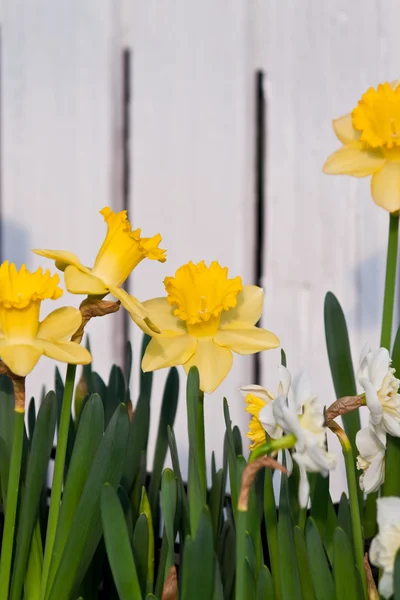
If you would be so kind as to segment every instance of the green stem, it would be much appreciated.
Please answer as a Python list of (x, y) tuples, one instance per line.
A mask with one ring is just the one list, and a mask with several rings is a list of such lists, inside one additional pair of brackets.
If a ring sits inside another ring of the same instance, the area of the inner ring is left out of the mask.
[(261, 456), (265, 455), (270, 454), (281, 449), (286, 449), (294, 447), (296, 442), (296, 438), (294, 434), (288, 434), (278, 439), (270, 441), (254, 449), (251, 453), (248, 460), (249, 464)]
[(358, 500), (358, 491), (355, 468), (355, 463), (351, 444), (345, 432), (337, 425), (333, 431), (338, 437), (341, 444), (345, 463), (347, 483), (348, 485), (349, 499), (352, 527), (354, 548), (356, 564), (358, 568), (361, 579), (364, 596), (367, 600), (367, 587), (364, 564), (364, 542), (363, 538)]
[(6, 600), (8, 597), (11, 566), (13, 551), (14, 533), (20, 481), (20, 475), (24, 434), (24, 412), (15, 411), (14, 416), (14, 427), (10, 469), (8, 483), (7, 502), (5, 516), (5, 524), (1, 551), (0, 574), (0, 598)]
[(376, 502), (378, 497), (378, 492), (373, 492), (367, 495), (364, 517), (364, 534), (366, 539), (369, 539), (375, 536), (377, 532), (377, 506)]
[(273, 474), (272, 470), (267, 468), (264, 474), (264, 512), (266, 532), (268, 546), (275, 596), (276, 600), (281, 600), (281, 585), (279, 567), (279, 555), (278, 542), (277, 519), (275, 499), (273, 485)]
[(58, 433), (56, 453), (53, 478), (45, 547), (41, 585), (40, 599), (44, 600), (46, 595), (46, 588), (48, 580), (57, 527), (60, 507), (64, 474), (64, 469), (72, 404), (76, 369), (76, 365), (68, 365), (67, 371)]
[(197, 425), (196, 430), (197, 436), (197, 458), (199, 474), (201, 484), (204, 497), (204, 499), (206, 498), (207, 486), (206, 461), (205, 442), (204, 412), (204, 394), (201, 390), (199, 394), (197, 418)]
[(246, 539), (247, 517), (247, 510), (244, 510), (238, 507), (235, 524), (236, 526), (236, 592), (235, 596), (236, 600), (243, 600), (247, 597), (246, 590)]
[(385, 288), (382, 321), (381, 338), (380, 345), (388, 349), (390, 353), (391, 347), (391, 340), (395, 291), (397, 261), (398, 247), (399, 219), (399, 215), (390, 214), (388, 240), (386, 268)]

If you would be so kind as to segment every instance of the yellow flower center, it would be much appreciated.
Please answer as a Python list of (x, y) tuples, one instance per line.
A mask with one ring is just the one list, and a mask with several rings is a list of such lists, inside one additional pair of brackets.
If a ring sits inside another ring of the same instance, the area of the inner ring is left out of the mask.
[(49, 270), (43, 273), (41, 267), (35, 273), (30, 273), (24, 264), (18, 272), (14, 264), (10, 264), (6, 261), (0, 267), (0, 321), (1, 335), (7, 342), (22, 343), (33, 340), (36, 336), (39, 324), (39, 317), (41, 301), (45, 299), (57, 299), (63, 294), (62, 289), (58, 286), (59, 280), (59, 275), (51, 276)]
[[(266, 433), (258, 417), (261, 409), (268, 403), (254, 394), (248, 393), (245, 398), (247, 406), (245, 410), (253, 416), (248, 425), (249, 430), (246, 435), (252, 443), (248, 446), (251, 451), (266, 442)], [(272, 394), (269, 394), (272, 402), (273, 398)]]
[(140, 229), (132, 230), (131, 225), (128, 219), (126, 210), (116, 213), (106, 207), (100, 211), (108, 227), (107, 235), (97, 255), (92, 273), (99, 278), (108, 286), (119, 287), (127, 278), (135, 267), (145, 258), (166, 262), (165, 251), (157, 247), (162, 239), (160, 233), (150, 238), (142, 238)]
[(360, 140), (365, 142), (370, 146), (374, 148), (380, 147), (390, 149), (400, 145), (400, 86), (395, 87), (387, 83), (379, 85), (377, 89), (371, 87), (362, 97), (357, 106), (352, 113), (352, 121), (354, 128), (362, 132)]
[(215, 260), (208, 268), (203, 260), (196, 265), (191, 261), (178, 269), (174, 277), (168, 277), (163, 281), (168, 295), (167, 300), (170, 305), (175, 306), (174, 315), (186, 322), (189, 333), (196, 337), (206, 337), (215, 335), (218, 329), (222, 311), (235, 307), (237, 303), (237, 295), (242, 289), (242, 282), (239, 276), (228, 280), (228, 269), (220, 266)]

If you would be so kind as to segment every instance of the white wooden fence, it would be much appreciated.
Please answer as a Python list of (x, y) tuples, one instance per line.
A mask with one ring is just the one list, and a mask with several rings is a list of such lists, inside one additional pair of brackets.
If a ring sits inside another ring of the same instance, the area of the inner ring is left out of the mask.
[[(256, 257), (255, 134), (255, 72), (263, 70), (266, 102), (263, 279), (266, 292), (264, 325), (280, 336), (291, 371), (308, 368), (322, 402), (329, 404), (334, 398), (326, 354), (323, 325), (323, 298), (328, 288), (337, 294), (346, 312), (355, 362), (365, 340), (377, 345), (382, 297), (387, 215), (372, 204), (366, 181), (324, 176), (321, 171), (325, 157), (338, 146), (331, 129), (331, 119), (349, 111), (367, 87), (399, 76), (400, 38), (398, 34), (400, 7), (395, 0), (330, 0), (125, 0), (3, 0), (0, 11), (1, 35), (1, 256), (32, 267), (45, 263), (29, 252), (32, 247), (71, 249), (90, 265), (105, 229), (97, 210), (108, 204), (119, 209), (123, 203), (123, 82), (122, 53), (130, 50), (130, 218), (148, 235), (161, 231), (169, 260), (164, 264), (142, 264), (133, 275), (129, 289), (142, 300), (163, 293), (162, 280), (186, 260), (217, 259), (247, 283), (254, 282)], [(206, 404), (208, 452), (215, 448), (221, 461), (223, 425), (222, 396), (227, 395), (233, 420), (245, 431), (247, 421), (237, 387), (253, 381), (254, 359), (237, 356), (232, 373)], [(95, 368), (105, 377), (113, 361), (120, 362), (125, 335), (123, 320), (110, 317), (90, 325)], [(274, 390), (279, 351), (270, 351), (262, 357), (261, 382)], [(30, 379), (30, 390), (38, 396), (43, 381), (50, 387), (54, 366), (44, 358)], [(183, 395), (175, 430), (183, 459), (187, 448)], [(156, 373), (152, 418), (154, 438), (165, 372)], [(343, 487), (343, 469), (338, 468), (332, 480), (336, 498)], [(132, 327), (128, 332), (134, 344), (136, 372), (141, 334)], [(77, 304), (76, 296), (62, 299)]]

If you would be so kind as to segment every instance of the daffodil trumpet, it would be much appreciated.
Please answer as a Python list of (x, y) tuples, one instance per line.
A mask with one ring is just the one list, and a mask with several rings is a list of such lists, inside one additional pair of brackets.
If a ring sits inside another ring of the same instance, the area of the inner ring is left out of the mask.
[(108, 206), (99, 211), (106, 223), (108, 228), (105, 239), (97, 255), (92, 268), (86, 267), (74, 253), (67, 251), (40, 249), (33, 250), (36, 254), (54, 260), (57, 268), (64, 272), (65, 285), (69, 292), (75, 294), (82, 294), (100, 299), (110, 294), (116, 298), (129, 313), (135, 321), (143, 322), (152, 332), (159, 332), (158, 327), (151, 321), (142, 304), (122, 287), (127, 278), (140, 262), (146, 258), (162, 262), (166, 261), (166, 251), (158, 247), (162, 239), (160, 233), (150, 238), (141, 237), (141, 229), (132, 230), (126, 210), (115, 213)]
[(151, 321), (157, 324), (161, 331), (158, 335), (149, 329), (141, 319), (135, 322), (152, 338), (146, 349), (142, 362), (142, 369), (146, 372), (168, 367), (182, 365), (187, 374), (192, 365), (197, 367), (200, 375), (200, 389), (207, 393), (213, 392), (225, 378), (232, 367), (233, 353), (247, 355), (279, 346), (279, 339), (272, 333), (257, 326), (262, 312), (264, 294), (262, 289), (253, 285), (243, 285), (240, 277), (228, 278), (228, 269), (222, 267), (215, 261), (208, 266), (202, 261), (197, 264), (189, 262), (178, 269), (174, 277), (167, 277), (164, 281), (167, 296), (144, 301), (143, 306)]

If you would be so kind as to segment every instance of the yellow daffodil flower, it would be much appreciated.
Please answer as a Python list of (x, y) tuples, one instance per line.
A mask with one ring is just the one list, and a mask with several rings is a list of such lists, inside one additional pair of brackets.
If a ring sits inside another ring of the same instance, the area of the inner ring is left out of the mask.
[(324, 172), (330, 174), (346, 174), (358, 177), (372, 176), (371, 183), (371, 193), (375, 203), (392, 213), (400, 210), (400, 86), (397, 82), (380, 84), (377, 89), (371, 87), (362, 97), (357, 106), (351, 113), (333, 121), (334, 132), (343, 146), (328, 158), (324, 166)]
[(83, 265), (75, 254), (67, 251), (43, 250), (33, 250), (36, 254), (55, 260), (56, 267), (64, 273), (66, 289), (71, 293), (103, 297), (109, 293), (119, 300), (126, 310), (136, 319), (147, 320), (147, 316), (142, 305), (137, 299), (130, 295), (121, 287), (135, 267), (145, 258), (166, 262), (165, 251), (157, 247), (162, 239), (159, 233), (151, 238), (142, 238), (140, 229), (132, 230), (125, 210), (118, 213), (112, 212), (108, 206), (100, 211), (108, 227), (107, 235), (98, 253), (93, 267), (89, 268)]
[(153, 337), (146, 350), (142, 363), (142, 370), (149, 371), (182, 364), (186, 372), (194, 365), (198, 368), (200, 376), (200, 387), (205, 392), (213, 392), (225, 378), (231, 368), (233, 359), (232, 352), (245, 355), (279, 346), (279, 339), (272, 333), (255, 326), (261, 316), (263, 301), (263, 289), (253, 285), (243, 286), (240, 276), (228, 280), (228, 269), (213, 261), (209, 267), (202, 261), (196, 265), (190, 262), (179, 268), (174, 277), (167, 277), (164, 281), (167, 297), (157, 298), (142, 303), (149, 316), (160, 328), (161, 332), (156, 335), (142, 323), (138, 322), (144, 331)]
[(69, 340), (81, 324), (82, 318), (79, 310), (71, 307), (65, 307), (57, 309), (51, 313), (40, 323), (39, 319), (41, 302), (46, 299), (57, 299), (63, 294), (62, 289), (58, 287), (59, 279), (58, 275), (51, 276), (49, 270), (43, 273), (41, 267), (35, 273), (30, 273), (24, 264), (18, 272), (14, 264), (9, 264), (7, 260), (0, 267), (0, 358), (15, 375), (25, 377), (34, 367), (43, 354), (58, 361), (74, 364), (87, 364), (91, 362), (91, 355), (85, 348)]

